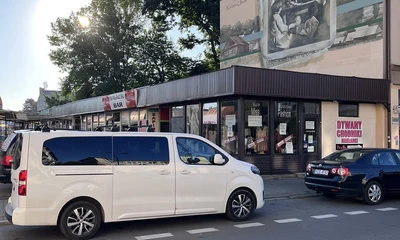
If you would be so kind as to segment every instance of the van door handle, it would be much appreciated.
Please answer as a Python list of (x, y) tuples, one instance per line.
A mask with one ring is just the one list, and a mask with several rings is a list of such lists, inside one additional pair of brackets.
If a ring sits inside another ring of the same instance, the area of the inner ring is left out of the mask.
[(186, 175), (191, 173), (191, 172), (187, 170), (183, 170), (182, 169), (181, 174)]
[(169, 175), (170, 173), (170, 172), (166, 170), (162, 170), (161, 173), (161, 175)]

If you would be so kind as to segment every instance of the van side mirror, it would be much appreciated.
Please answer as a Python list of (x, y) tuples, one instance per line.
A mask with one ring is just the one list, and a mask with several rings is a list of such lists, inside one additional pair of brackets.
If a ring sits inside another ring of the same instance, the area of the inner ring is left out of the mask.
[(219, 165), (221, 165), (225, 163), (225, 161), (222, 156), (221, 154), (215, 154), (213, 160), (214, 164)]

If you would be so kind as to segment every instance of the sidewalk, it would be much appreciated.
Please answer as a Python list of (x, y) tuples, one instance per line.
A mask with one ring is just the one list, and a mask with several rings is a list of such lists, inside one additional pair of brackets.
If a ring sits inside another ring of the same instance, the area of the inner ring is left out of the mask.
[[(263, 176), (265, 186), (264, 199), (267, 201), (282, 199), (286, 199), (303, 198), (308, 197), (317, 196), (314, 191), (309, 190), (305, 187), (303, 178), (303, 174), (294, 174), (290, 175), (267, 175)], [(0, 185), (0, 226), (9, 223), (5, 221), (4, 212), (4, 208), (7, 202), (9, 194), (11, 190), (11, 183), (6, 185)]]

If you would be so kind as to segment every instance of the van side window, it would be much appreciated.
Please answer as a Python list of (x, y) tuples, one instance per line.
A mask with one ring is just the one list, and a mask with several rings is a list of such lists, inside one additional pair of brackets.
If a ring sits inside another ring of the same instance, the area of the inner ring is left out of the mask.
[(113, 159), (115, 164), (122, 165), (165, 165), (169, 164), (170, 159), (169, 154), (169, 150), (168, 139), (165, 137), (147, 137), (143, 136), (139, 137), (124, 137), (113, 137)]
[(111, 137), (103, 137), (97, 136), (95, 137), (60, 137), (47, 140), (43, 143), (42, 160), (43, 165), (112, 165), (112, 145)]
[(192, 138), (179, 137), (176, 139), (177, 143), (178, 153), (181, 160), (183, 162), (186, 164), (207, 165), (213, 165), (213, 159), (215, 154), (220, 154), (226, 159), (224, 155), (214, 148), (208, 144), (200, 140)]

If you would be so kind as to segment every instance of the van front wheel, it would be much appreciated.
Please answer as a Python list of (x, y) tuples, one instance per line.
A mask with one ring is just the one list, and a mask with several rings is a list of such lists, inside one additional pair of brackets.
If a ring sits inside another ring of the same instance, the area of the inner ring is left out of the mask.
[(248, 191), (244, 189), (240, 189), (236, 191), (229, 197), (227, 204), (226, 210), (226, 214), (229, 219), (233, 221), (244, 221), (248, 219), (251, 215), (255, 208), (255, 204), (256, 204), (254, 196)]
[(72, 240), (84, 240), (92, 238), (96, 234), (100, 227), (101, 223), (101, 215), (99, 209), (93, 204), (89, 202), (83, 201), (78, 201), (73, 203), (72, 203), (66, 208), (65, 208), (60, 217), (59, 224), (60, 231), (68, 238)]

